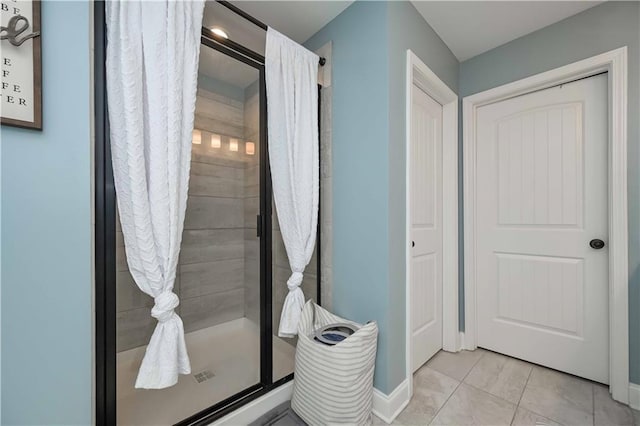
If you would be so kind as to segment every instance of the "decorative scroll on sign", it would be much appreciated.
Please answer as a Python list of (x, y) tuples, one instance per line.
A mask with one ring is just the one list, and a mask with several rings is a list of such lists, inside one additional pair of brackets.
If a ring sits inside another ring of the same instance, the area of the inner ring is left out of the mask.
[(42, 130), (42, 87), (40, 13), (40, 0), (0, 0), (0, 40), (1, 72), (0, 111), (2, 124)]

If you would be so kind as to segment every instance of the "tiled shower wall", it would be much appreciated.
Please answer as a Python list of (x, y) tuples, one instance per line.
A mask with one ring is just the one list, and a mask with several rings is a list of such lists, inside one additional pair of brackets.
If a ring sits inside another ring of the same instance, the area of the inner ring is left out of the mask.
[[(194, 128), (202, 130), (202, 143), (192, 145), (192, 156), (189, 193), (180, 257), (174, 291), (181, 299), (177, 311), (183, 320), (186, 332), (193, 331), (243, 317), (258, 312), (259, 294), (259, 275), (258, 244), (255, 235), (255, 217), (258, 207), (258, 159), (257, 138), (255, 155), (246, 155), (244, 142), (257, 135), (257, 97), (253, 100), (235, 99), (199, 89)], [(117, 350), (120, 351), (147, 344), (157, 321), (149, 314), (154, 301), (137, 288), (127, 269), (122, 234), (118, 222), (117, 231)], [(221, 148), (211, 148), (210, 133), (222, 135)], [(238, 152), (229, 151), (229, 138), (239, 138)], [(253, 108), (255, 112), (244, 115)]]
[[(195, 127), (202, 130), (202, 144), (193, 146), (190, 188), (180, 262), (180, 279), (181, 315), (185, 324), (185, 332), (196, 330), (244, 317), (245, 275), (245, 174), (248, 162), (255, 157), (245, 154), (244, 100), (232, 99), (209, 91), (199, 90)], [(222, 135), (221, 147), (214, 149), (211, 145), (209, 132)], [(229, 138), (239, 138), (238, 151), (230, 151)], [(189, 252), (200, 253), (200, 258), (189, 259)]]

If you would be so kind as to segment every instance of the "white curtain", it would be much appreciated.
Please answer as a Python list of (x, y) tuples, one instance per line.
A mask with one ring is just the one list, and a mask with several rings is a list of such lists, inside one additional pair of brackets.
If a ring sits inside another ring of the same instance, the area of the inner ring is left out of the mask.
[(186, 348), (182, 321), (174, 310), (180, 302), (173, 291), (186, 207), (191, 153), (191, 137), (194, 119), (200, 39), (204, 1), (169, 1), (112, 0), (105, 2), (107, 23), (107, 84), (113, 170), (119, 210), (129, 269), (138, 287), (156, 301), (151, 314), (158, 322), (149, 343), (136, 380), (135, 388), (158, 389), (175, 385), (179, 374), (190, 374), (190, 363)]
[(273, 29), (268, 27), (266, 42), (265, 68), (268, 114), (268, 145), (274, 197), (281, 232), (292, 272), (287, 284), (289, 291), (282, 310), (278, 335), (282, 337), (292, 337), (296, 335), (301, 312), (305, 302), (302, 290), (303, 273), (312, 256), (315, 245), (318, 215), (319, 188), (318, 105), (317, 72), (319, 57)]

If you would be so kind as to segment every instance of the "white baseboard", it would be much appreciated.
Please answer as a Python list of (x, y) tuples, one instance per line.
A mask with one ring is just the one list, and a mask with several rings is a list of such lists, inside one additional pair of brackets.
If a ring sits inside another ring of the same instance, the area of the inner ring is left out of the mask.
[(246, 425), (254, 421), (267, 412), (285, 402), (291, 400), (293, 389), (293, 381), (289, 381), (268, 393), (243, 406), (211, 424), (214, 426)]
[(461, 347), (461, 351), (462, 350), (472, 351), (478, 348), (475, 345), (471, 343), (467, 337), (464, 332), (460, 332)]
[(636, 410), (640, 410), (640, 384), (630, 383), (629, 386), (629, 406), (634, 409)]
[(398, 415), (407, 405), (411, 397), (409, 384), (409, 380), (406, 379), (392, 391), (391, 394), (387, 395), (374, 388), (373, 393), (373, 413), (388, 424), (391, 424)]

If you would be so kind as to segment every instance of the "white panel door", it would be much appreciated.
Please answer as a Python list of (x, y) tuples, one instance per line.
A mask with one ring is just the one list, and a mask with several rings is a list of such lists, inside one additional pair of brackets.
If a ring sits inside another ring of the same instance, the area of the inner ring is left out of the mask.
[(591, 239), (599, 239), (606, 243), (608, 234), (607, 191), (608, 186), (607, 75), (596, 76), (484, 106), (477, 110), (477, 281), (477, 317), (479, 346), (603, 383), (609, 382), (608, 305), (608, 248), (595, 249), (590, 246)]
[(442, 348), (442, 155), (442, 107), (414, 84), (412, 94), (412, 109), (409, 194), (410, 198), (410, 230), (412, 242), (410, 262), (410, 283), (412, 350), (412, 367), (414, 372), (438, 351)]

